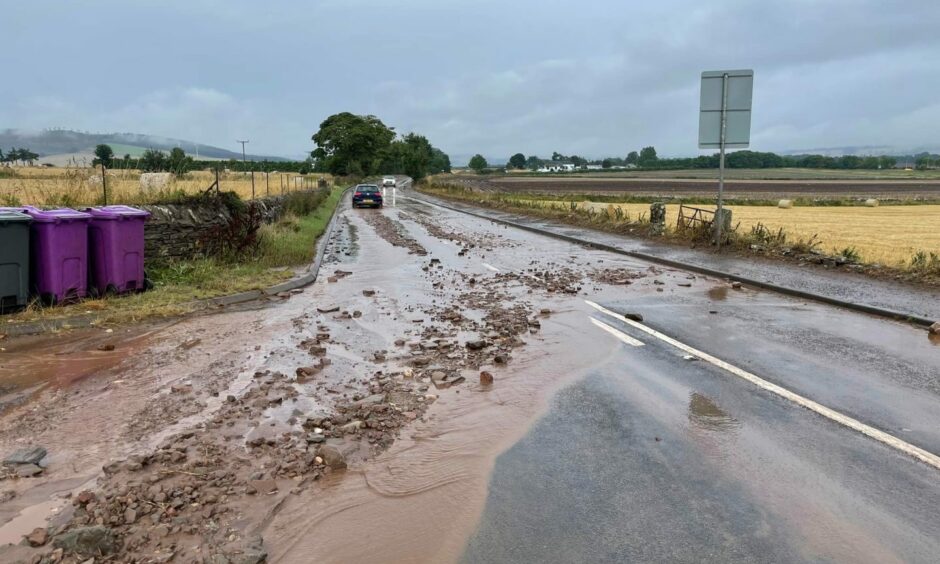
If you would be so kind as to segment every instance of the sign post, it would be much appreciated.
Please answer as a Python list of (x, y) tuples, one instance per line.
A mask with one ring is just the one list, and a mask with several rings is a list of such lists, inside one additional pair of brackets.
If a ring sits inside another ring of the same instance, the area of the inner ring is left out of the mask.
[(745, 148), (749, 146), (753, 77), (753, 70), (728, 70), (702, 72), (701, 83), (699, 137), (699, 148), (719, 148), (719, 183), (717, 203), (717, 211), (715, 216), (716, 244), (721, 247), (725, 217), (723, 202), (725, 155), (726, 148)]

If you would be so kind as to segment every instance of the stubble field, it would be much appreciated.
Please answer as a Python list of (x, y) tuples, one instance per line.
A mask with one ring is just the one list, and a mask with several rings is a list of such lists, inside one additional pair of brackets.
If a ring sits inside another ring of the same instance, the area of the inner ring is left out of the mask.
[[(0, 206), (16, 206), (23, 205), (75, 207), (82, 206), (101, 205), (104, 201), (104, 191), (100, 171), (89, 168), (16, 167), (0, 169)], [(162, 188), (140, 189), (140, 170), (109, 170), (107, 174), (108, 203), (140, 205), (166, 201), (182, 195), (194, 195), (206, 191), (216, 178), (213, 171), (193, 171), (172, 180)], [(253, 192), (251, 174), (238, 172), (227, 172), (220, 175), (220, 191), (236, 192), (243, 200), (297, 190), (305, 187), (315, 187), (318, 180), (323, 178), (332, 186), (332, 179), (327, 175), (307, 175), (303, 177), (295, 173), (255, 173)]]

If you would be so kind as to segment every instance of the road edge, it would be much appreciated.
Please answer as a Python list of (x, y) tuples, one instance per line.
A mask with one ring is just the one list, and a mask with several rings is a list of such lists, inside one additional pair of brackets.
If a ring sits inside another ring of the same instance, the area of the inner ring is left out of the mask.
[(789, 296), (804, 299), (898, 321), (902, 321), (929, 328), (936, 321), (913, 314), (900, 312), (875, 306), (842, 300), (823, 295), (760, 281), (722, 271), (635, 251), (625, 250), (612, 245), (590, 241), (544, 229), (454, 207), (440, 202), (438, 198), (422, 193), (417, 200), (471, 216), (591, 248), (598, 249), (704, 275), (731, 280), (750, 286), (772, 291)]

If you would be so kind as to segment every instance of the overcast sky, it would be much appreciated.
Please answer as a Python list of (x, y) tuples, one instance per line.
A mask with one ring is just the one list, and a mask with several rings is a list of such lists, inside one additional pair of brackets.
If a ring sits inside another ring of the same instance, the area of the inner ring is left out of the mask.
[(699, 76), (702, 70), (754, 68), (755, 76), (752, 150), (784, 150), (850, 146), (893, 146), (899, 149), (940, 146), (940, 1), (832, 0), (657, 0), (637, 3), (623, 0), (251, 0), (58, 0), (6, 3), (0, 18), (0, 35), (8, 59), (0, 73), (0, 129), (62, 127), (101, 132), (124, 131), (180, 138), (237, 150), (236, 138), (250, 138), (251, 153), (299, 156), (312, 149), (311, 135), (326, 116), (339, 111), (374, 114), (400, 132), (419, 131), (450, 154), (507, 157), (514, 152), (549, 156), (553, 150), (592, 157), (620, 155), (650, 143), (663, 155), (696, 155)]

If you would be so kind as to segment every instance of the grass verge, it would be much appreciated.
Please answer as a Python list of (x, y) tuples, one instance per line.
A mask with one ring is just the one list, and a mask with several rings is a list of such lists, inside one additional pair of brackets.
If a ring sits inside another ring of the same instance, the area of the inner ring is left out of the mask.
[(265, 288), (292, 278), (295, 274), (295, 267), (311, 263), (315, 254), (315, 243), (325, 231), (344, 190), (338, 187), (318, 197), (315, 192), (299, 193), (288, 202), (286, 214), (276, 223), (261, 227), (258, 247), (249, 255), (232, 258), (202, 258), (147, 267), (148, 275), (154, 286), (152, 290), (138, 294), (86, 300), (79, 303), (46, 308), (36, 302), (16, 314), (4, 316), (3, 321), (9, 323), (44, 321), (83, 316), (93, 316), (95, 325), (103, 325), (136, 322), (144, 319), (173, 317), (191, 312), (195, 309), (194, 301)]

